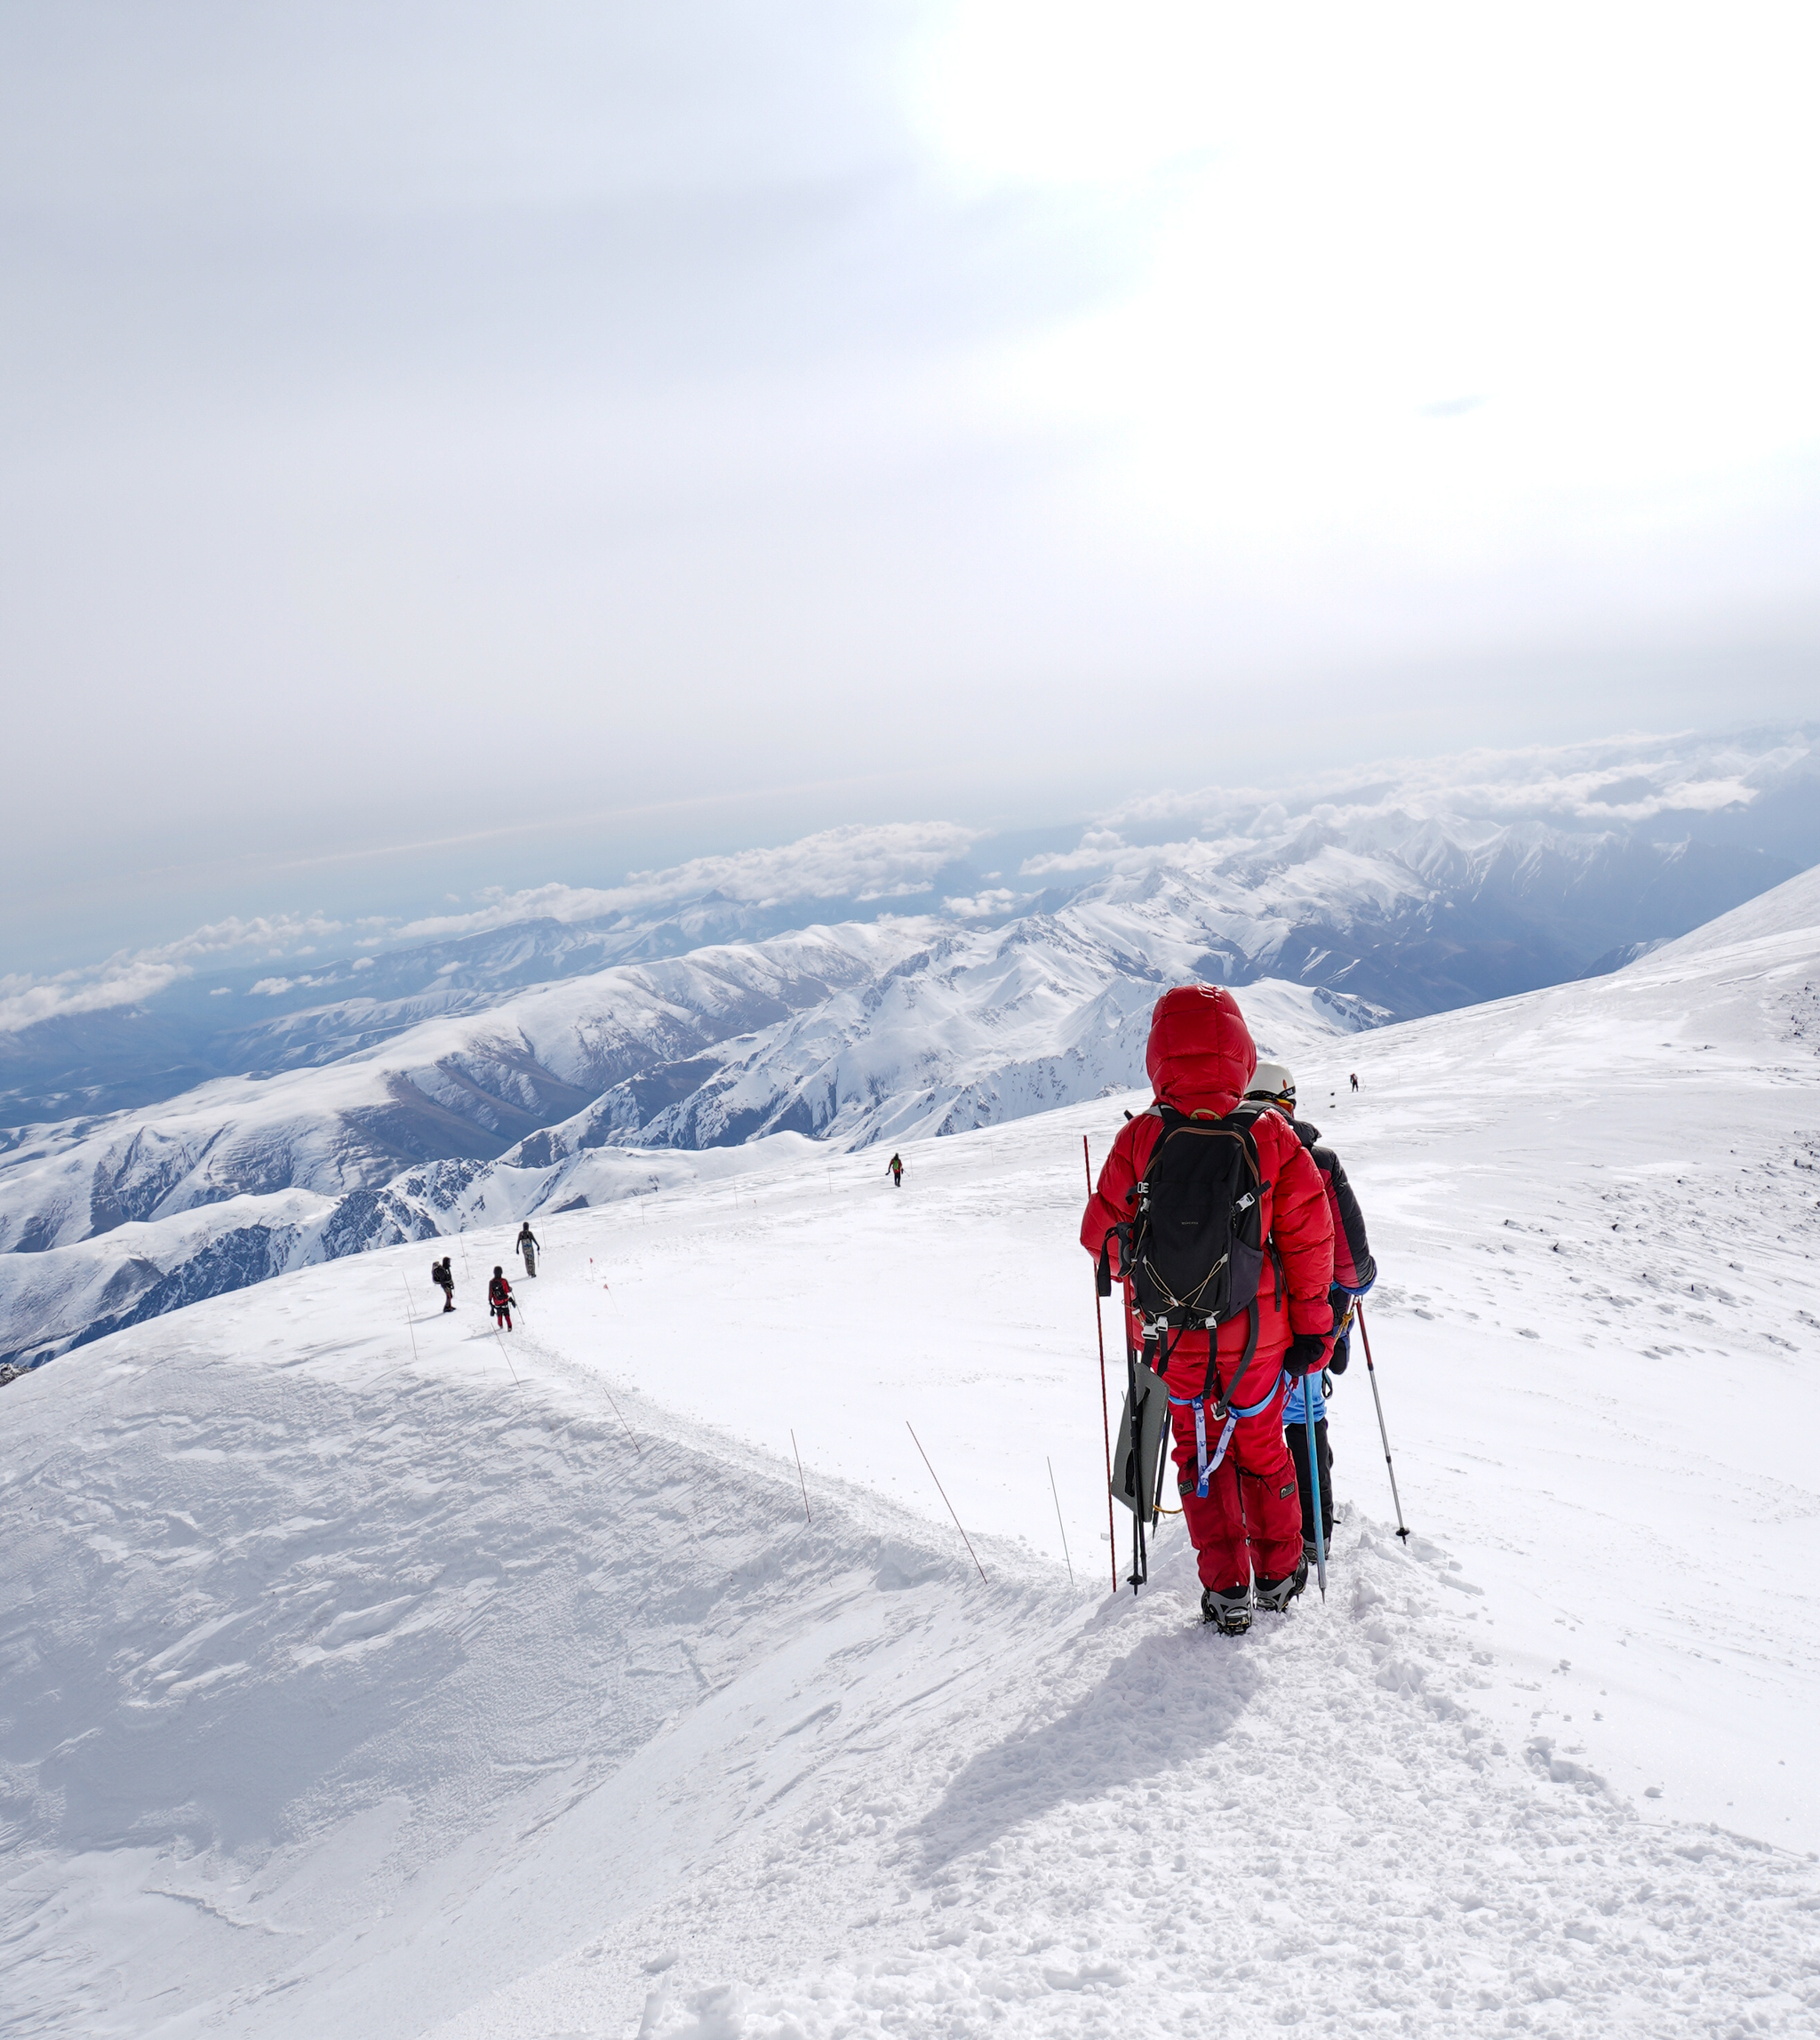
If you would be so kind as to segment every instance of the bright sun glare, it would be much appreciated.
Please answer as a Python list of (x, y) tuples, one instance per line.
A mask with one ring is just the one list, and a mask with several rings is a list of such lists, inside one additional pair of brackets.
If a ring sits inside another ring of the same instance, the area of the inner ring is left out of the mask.
[(1820, 440), (1820, 398), (1811, 374), (1817, 300), (1807, 215), (1820, 179), (1820, 130), (1805, 101), (1817, 35), (1810, 17), (1775, 9), (1712, 15), (1688, 10), (1239, 9), (1154, 1), (1119, 10), (1006, 2), (955, 9), (914, 68), (911, 100), (918, 129), (952, 188), (976, 202), (1013, 197), (1077, 209), (1084, 234), (1116, 233), (1134, 278), (1117, 301), (1012, 352), (995, 396), (1096, 437), (1128, 503), (1177, 533), (1246, 543), (1329, 516), (1441, 549), (1581, 515), (1650, 519), (1702, 514), (1680, 492), (1774, 492), (1790, 441)]

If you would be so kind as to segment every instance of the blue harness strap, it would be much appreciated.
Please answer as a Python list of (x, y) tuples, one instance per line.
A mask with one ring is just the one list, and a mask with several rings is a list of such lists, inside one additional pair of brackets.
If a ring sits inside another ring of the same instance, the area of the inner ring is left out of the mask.
[[(1202, 1500), (1208, 1496), (1210, 1478), (1225, 1458), (1238, 1421), (1262, 1412), (1274, 1401), (1282, 1379), (1281, 1372), (1263, 1398), (1249, 1406), (1233, 1405), (1224, 1394), (1215, 1398), (1215, 1415), (1225, 1420), (1217, 1446), (1209, 1459), (1206, 1412), (1209, 1390), (1217, 1383), (1215, 1370), (1217, 1329), (1209, 1326), (1209, 1354), (1207, 1375), (1201, 1393), (1189, 1398), (1169, 1394), (1169, 1405), (1193, 1408), (1194, 1414), (1197, 1473), (1196, 1495)], [(1255, 1354), (1258, 1322), (1257, 1303), (1251, 1305), (1248, 1342), (1233, 1378), (1234, 1390)]]
[(1208, 1496), (1210, 1476), (1222, 1462), (1239, 1420), (1261, 1413), (1274, 1401), (1282, 1376), (1264, 1398), (1249, 1406), (1225, 1405), (1225, 1420), (1217, 1445), (1209, 1459), (1207, 1447), (1206, 1395), (1185, 1398), (1170, 1396), (1168, 1399), (1172, 1405), (1192, 1407), (1194, 1412), (1197, 1462), (1196, 1496), (1202, 1499)]

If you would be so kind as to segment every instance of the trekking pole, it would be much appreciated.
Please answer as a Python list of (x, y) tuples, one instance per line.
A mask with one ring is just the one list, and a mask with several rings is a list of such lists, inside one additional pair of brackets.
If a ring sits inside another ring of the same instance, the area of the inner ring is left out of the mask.
[(1318, 1586), (1324, 1604), (1326, 1587), (1326, 1546), (1323, 1523), (1318, 1437), (1313, 1407), (1313, 1392), (1306, 1374), (1302, 1381), (1310, 1469), (1313, 1516), (1316, 1547)]
[(1130, 1474), (1134, 1518), (1133, 1571), (1130, 1580), (1135, 1597), (1141, 1585), (1147, 1582), (1147, 1547), (1144, 1518), (1142, 1423), (1138, 1395), (1137, 1353), (1132, 1342), (1128, 1317), (1125, 1336), (1128, 1372), (1128, 1409), (1130, 1440)]
[(1355, 1305), (1369, 1376), (1371, 1385), (1398, 1522), (1397, 1536), (1407, 1545), (1410, 1532), (1404, 1524), (1379, 1393), (1361, 1300)]
[[(1113, 1592), (1116, 1595), (1119, 1588), (1116, 1556), (1115, 1523), (1112, 1493), (1112, 1468), (1102, 1303), (1097, 1273), (1095, 1278), (1096, 1310), (1102, 1393), (1103, 1429), (1105, 1443), (1110, 1557)], [(1094, 1192), (1088, 1136), (1083, 1132), (1083, 1158), (1090, 1201)]]

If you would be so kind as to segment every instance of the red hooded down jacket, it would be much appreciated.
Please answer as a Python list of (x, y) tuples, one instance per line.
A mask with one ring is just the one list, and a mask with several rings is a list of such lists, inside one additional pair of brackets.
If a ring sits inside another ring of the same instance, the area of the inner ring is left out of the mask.
[[(1265, 1237), (1273, 1242), (1284, 1273), (1281, 1291), (1268, 1255), (1258, 1292), (1259, 1323), (1256, 1354), (1241, 1390), (1229, 1373), (1243, 1354), (1249, 1330), (1247, 1313), (1218, 1327), (1220, 1385), (1235, 1399), (1251, 1401), (1266, 1393), (1293, 1335), (1329, 1332), (1333, 1326), (1329, 1294), (1335, 1265), (1331, 1219), (1321, 1174), (1290, 1126), (1276, 1112), (1265, 1112), (1252, 1128), (1265, 1187), (1261, 1214)], [(1153, 1009), (1145, 1063), (1155, 1099), (1184, 1113), (1223, 1117), (1241, 1098), (1257, 1064), (1256, 1049), (1235, 1000), (1224, 988), (1195, 985), (1168, 990)], [(1135, 1207), (1130, 1199), (1162, 1131), (1155, 1107), (1128, 1122), (1117, 1137), (1088, 1204), (1081, 1231), (1082, 1244), (1097, 1260), (1112, 1228), (1128, 1220)], [(1206, 1333), (1187, 1333), (1177, 1349), (1187, 1367), (1170, 1366), (1171, 1380), (1193, 1376), (1207, 1359)], [(1134, 1341), (1143, 1336), (1127, 1288), (1126, 1307)], [(1109, 1243), (1114, 1269), (1118, 1272), (1118, 1241)]]

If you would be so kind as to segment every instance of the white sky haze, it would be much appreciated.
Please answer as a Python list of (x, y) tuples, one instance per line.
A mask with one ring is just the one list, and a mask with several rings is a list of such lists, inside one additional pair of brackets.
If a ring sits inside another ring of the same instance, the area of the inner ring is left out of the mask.
[(1263, 765), (1812, 713), (1820, 546), (1820, 333), (1810, 217), (1820, 175), (1813, 17), (1805, 10), (917, 6), (137, 7), (15, 4), (0, 16), (0, 650), (16, 762), (1, 828), (7, 962), (38, 968), (230, 913), (400, 912), (480, 883), (613, 884), (627, 872), (847, 824), (947, 813), (964, 825), (1038, 821)]

